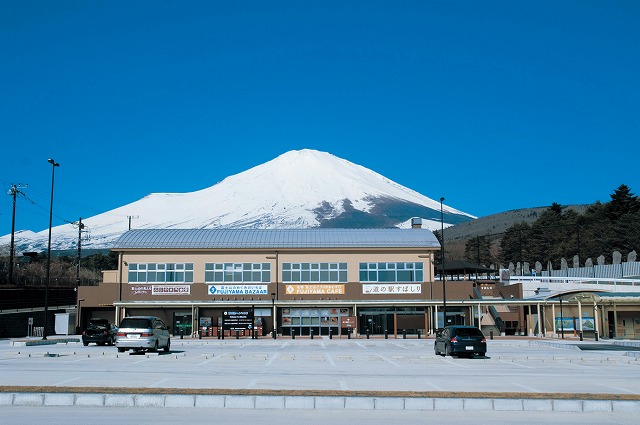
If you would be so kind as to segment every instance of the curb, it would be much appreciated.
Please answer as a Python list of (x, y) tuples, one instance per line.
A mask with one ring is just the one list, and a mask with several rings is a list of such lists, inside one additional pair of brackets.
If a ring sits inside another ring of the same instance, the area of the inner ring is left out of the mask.
[(640, 413), (640, 401), (612, 400), (519, 399), (483, 398), (360, 397), (340, 396), (299, 396), (221, 395), (153, 394), (58, 393), (16, 392), (14, 393), (0, 393), (0, 407), (9, 406), (65, 406), (120, 407), (215, 408), (242, 409), (353, 410), (461, 411), (509, 411), (538, 412), (571, 412), (584, 413), (601, 412), (624, 413)]
[(11, 341), (11, 346), (29, 346), (50, 345), (54, 345), (60, 343), (60, 344), (77, 343), (81, 342), (81, 338), (51, 338), (53, 339), (44, 340), (40, 339), (36, 340), (17, 340)]

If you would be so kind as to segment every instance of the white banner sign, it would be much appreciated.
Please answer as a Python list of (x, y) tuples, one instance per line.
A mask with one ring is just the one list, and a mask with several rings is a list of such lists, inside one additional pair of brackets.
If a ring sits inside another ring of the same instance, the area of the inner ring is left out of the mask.
[(190, 295), (190, 285), (152, 285), (152, 295)]
[(378, 295), (383, 294), (392, 294), (396, 295), (409, 294), (421, 294), (422, 284), (363, 284), (363, 294), (374, 294)]
[(264, 294), (268, 294), (268, 285), (208, 285), (208, 291), (210, 295), (241, 295)]

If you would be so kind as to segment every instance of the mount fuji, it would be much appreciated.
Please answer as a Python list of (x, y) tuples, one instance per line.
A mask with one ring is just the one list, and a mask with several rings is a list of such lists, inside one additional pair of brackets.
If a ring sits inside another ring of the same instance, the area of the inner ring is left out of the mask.
[[(305, 149), (285, 153), (270, 161), (229, 177), (210, 187), (190, 193), (152, 193), (137, 201), (83, 220), (86, 229), (90, 231), (91, 238), (82, 244), (83, 249), (107, 249), (130, 225), (123, 217), (135, 217), (134, 228), (279, 228), (339, 227), (350, 228), (410, 227), (410, 219), (417, 216), (423, 218), (423, 228), (440, 229), (440, 203), (394, 182), (371, 170), (325, 152)], [(40, 232), (22, 231), (15, 233), (16, 252), (47, 250), (48, 229)], [(67, 224), (52, 228), (52, 250), (76, 249), (78, 230)], [(472, 220), (476, 217), (443, 205), (444, 220), (447, 226)], [(0, 245), (9, 246), (10, 234), (0, 238)]]

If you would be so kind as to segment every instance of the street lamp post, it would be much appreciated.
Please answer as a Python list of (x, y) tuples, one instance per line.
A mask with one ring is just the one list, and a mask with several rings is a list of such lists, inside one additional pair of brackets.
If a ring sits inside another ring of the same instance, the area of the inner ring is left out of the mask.
[(446, 326), (446, 317), (447, 313), (446, 300), (446, 287), (445, 283), (446, 279), (445, 266), (444, 238), (444, 229), (443, 206), (443, 202), (445, 198), (441, 196), (440, 200), (441, 210), (441, 248), (442, 276), (443, 304), (443, 327)]
[(276, 333), (276, 314), (275, 303), (276, 293), (271, 293), (272, 305), (272, 312), (273, 316), (272, 321), (272, 338), (275, 339), (277, 338)]
[(55, 167), (59, 167), (59, 163), (57, 163), (52, 159), (48, 159), (48, 161), (52, 166), (51, 192), (50, 205), (49, 225), (47, 258), (45, 290), (44, 322), (43, 335), (43, 340), (47, 339), (48, 304), (48, 300), (50, 281), (50, 271), (51, 249), (52, 220), (53, 199), (54, 193), (54, 187)]
[(82, 326), (81, 306), (81, 302), (85, 302), (85, 299), (78, 299), (77, 302), (76, 324), (76, 334), (80, 334)]
[(268, 256), (265, 258), (275, 260), (275, 292), (271, 293), (272, 303), (273, 324), (272, 335), (273, 339), (276, 339), (277, 328), (276, 321), (276, 314), (275, 301), (279, 296), (279, 285), (278, 281), (279, 281), (278, 277), (279, 269), (279, 258), (278, 251), (276, 251), (274, 256)]
[(560, 297), (560, 314), (561, 332), (561, 338), (563, 339), (565, 338), (564, 331), (563, 309), (563, 303), (562, 305), (563, 299), (561, 295)]

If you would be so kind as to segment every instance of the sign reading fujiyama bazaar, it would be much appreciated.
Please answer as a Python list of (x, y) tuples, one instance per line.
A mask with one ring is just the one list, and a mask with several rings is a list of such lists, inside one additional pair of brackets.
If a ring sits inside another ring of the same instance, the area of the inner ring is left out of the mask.
[(311, 295), (316, 294), (320, 295), (345, 294), (345, 285), (337, 284), (299, 284), (297, 285), (286, 285), (286, 290), (287, 294), (292, 295)]
[(223, 330), (252, 330), (254, 323), (254, 313), (252, 309), (248, 310), (228, 310), (223, 312)]
[(208, 285), (208, 293), (212, 295), (242, 295), (263, 294), (268, 294), (268, 289), (267, 285)]
[(374, 294), (378, 295), (383, 294), (419, 294), (422, 292), (422, 288), (421, 284), (363, 284), (363, 294)]

